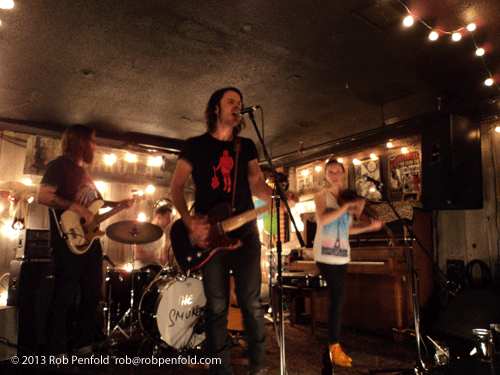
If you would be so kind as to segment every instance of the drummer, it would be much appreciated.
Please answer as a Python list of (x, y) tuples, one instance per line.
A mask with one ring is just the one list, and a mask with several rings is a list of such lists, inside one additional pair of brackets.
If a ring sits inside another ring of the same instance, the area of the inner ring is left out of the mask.
[(172, 223), (173, 213), (173, 204), (169, 199), (163, 198), (156, 203), (153, 216), (151, 223), (160, 227), (164, 233), (162, 237), (156, 241), (142, 245), (137, 246), (135, 257), (134, 269), (140, 269), (146, 266), (155, 265), (167, 265), (173, 268), (173, 256), (169, 257), (170, 241), (170, 228)]

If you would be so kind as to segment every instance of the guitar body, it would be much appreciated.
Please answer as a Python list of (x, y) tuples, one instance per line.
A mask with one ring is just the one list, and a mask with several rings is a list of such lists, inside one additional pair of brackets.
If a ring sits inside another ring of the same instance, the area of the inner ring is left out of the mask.
[(215, 207), (208, 215), (208, 219), (211, 226), (210, 233), (207, 244), (202, 247), (198, 246), (193, 240), (190, 232), (182, 220), (178, 220), (173, 223), (170, 233), (172, 248), (176, 260), (181, 267), (185, 269), (192, 270), (198, 269), (218, 251), (227, 250), (234, 250), (240, 246), (240, 241), (237, 239), (231, 239), (226, 236), (221, 224), (221, 222), (229, 217), (231, 213), (231, 209), (229, 204), (223, 203)]
[[(60, 223), (62, 231), (67, 237), (66, 242), (70, 250), (75, 254), (82, 254), (86, 252), (91, 245), (95, 238), (103, 236), (105, 232), (100, 230), (99, 223), (93, 222), (87, 225), (83, 225), (83, 220), (79, 214), (71, 210), (66, 210), (61, 216)], [(96, 200), (87, 208), (95, 215), (104, 204), (104, 200)]]

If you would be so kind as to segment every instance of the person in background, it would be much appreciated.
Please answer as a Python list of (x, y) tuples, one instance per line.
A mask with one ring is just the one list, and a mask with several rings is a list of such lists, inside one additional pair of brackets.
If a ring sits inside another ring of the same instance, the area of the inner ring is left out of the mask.
[(173, 212), (173, 203), (168, 199), (165, 198), (158, 201), (154, 210), (153, 217), (151, 223), (160, 227), (164, 233), (161, 238), (154, 242), (138, 246), (136, 251), (135, 268), (136, 269), (151, 265), (159, 265), (163, 266), (167, 264), (172, 267), (174, 266), (174, 259), (169, 259), (170, 239), (170, 229), (172, 224)]
[[(258, 154), (254, 142), (248, 138), (238, 137), (245, 121), (236, 113), (243, 107), (243, 96), (237, 88), (228, 87), (217, 91), (210, 97), (205, 113), (207, 132), (199, 136), (188, 139), (183, 145), (171, 184), (171, 198), (184, 223), (197, 243), (202, 244), (208, 239), (210, 226), (206, 215), (219, 204), (224, 203), (231, 205), (234, 197), (233, 216), (254, 209), (252, 194), (269, 204), (272, 198), (273, 190), (265, 183), (258, 161)], [(248, 347), (251, 375), (265, 373), (265, 331), (262, 306), (260, 301), (261, 279), (261, 246), (256, 219), (227, 234), (231, 238), (239, 239), (242, 245), (234, 250), (217, 252), (201, 267), (204, 290), (207, 301), (206, 308), (206, 345), (209, 357), (221, 359), (221, 364), (211, 364), (210, 369), (212, 374), (232, 374), (230, 355), (231, 340), (227, 327), (230, 281), (230, 271), (233, 271), (237, 300), (242, 312)], [(195, 214), (189, 212), (184, 194), (184, 189), (191, 175), (196, 189), (194, 206)], [(241, 150), (238, 157), (235, 148), (238, 138), (241, 142)]]
[[(92, 344), (96, 330), (97, 308), (100, 300), (103, 279), (102, 268), (103, 255), (100, 241), (96, 238), (83, 254), (75, 254), (70, 250), (59, 225), (61, 214), (68, 210), (76, 212), (81, 218), (85, 225), (93, 222), (95, 212), (89, 211), (89, 206), (97, 200), (102, 200), (102, 197), (85, 168), (93, 162), (96, 144), (96, 134), (94, 129), (83, 125), (73, 125), (64, 131), (61, 141), (62, 155), (51, 161), (47, 166), (41, 182), (38, 194), (38, 203), (46, 206), (54, 211), (49, 212), (50, 220), (50, 245), (52, 250), (54, 271), (54, 280), (53, 291), (47, 314), (46, 329), (47, 350), (49, 354), (62, 358), (69, 354), (68, 335), (66, 331), (68, 311), (72, 301), (78, 290), (80, 297), (78, 306), (72, 351), (73, 355), (83, 356), (92, 355)], [(113, 207), (119, 204), (128, 208), (134, 203), (133, 198), (117, 202), (104, 202), (103, 207)]]
[(316, 209), (317, 229), (313, 247), (314, 251), (314, 259), (323, 277), (327, 283), (330, 301), (328, 316), (328, 330), (330, 361), (339, 366), (350, 367), (352, 359), (345, 354), (340, 344), (340, 336), (345, 285), (347, 274), (347, 269), (350, 257), (349, 234), (357, 234), (370, 231), (376, 231), (382, 229), (382, 221), (370, 218), (370, 223), (366, 225), (353, 225), (353, 216), (360, 216), (364, 208), (365, 200), (359, 197), (348, 201), (343, 201), (341, 189), (345, 176), (344, 166), (337, 161), (332, 159), (325, 165), (325, 177), (330, 185), (314, 197)]

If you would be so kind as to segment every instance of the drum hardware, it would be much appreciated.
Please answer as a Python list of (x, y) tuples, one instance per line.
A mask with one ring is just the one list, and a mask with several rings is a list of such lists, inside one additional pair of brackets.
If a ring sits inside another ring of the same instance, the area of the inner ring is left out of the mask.
[[(164, 265), (151, 265), (126, 273), (122, 270), (111, 270), (106, 277), (119, 284), (117, 290), (121, 285), (119, 280), (124, 280), (125, 287), (130, 286), (127, 291), (130, 295), (130, 302), (126, 303), (119, 297), (120, 291), (113, 292), (111, 285), (108, 289), (110, 298), (108, 313), (108, 340), (118, 329), (128, 340), (134, 327), (139, 328), (144, 337), (139, 349), (140, 351), (147, 341), (152, 344), (152, 350), (157, 353), (167, 346), (182, 352), (198, 348), (204, 340), (204, 309), (206, 302), (200, 278), (189, 273), (181, 274), (177, 268), (171, 267), (168, 263)], [(135, 256), (136, 244), (142, 244), (155, 241), (163, 235), (163, 231), (154, 224), (131, 221), (125, 221), (110, 225), (107, 230), (107, 234), (110, 239), (123, 243), (132, 244), (132, 264), (135, 264)], [(111, 330), (111, 324), (114, 313), (118, 318), (126, 307), (127, 310)], [(130, 335), (123, 328), (124, 323), (130, 316)]]
[[(135, 262), (136, 245), (149, 243), (160, 239), (163, 234), (162, 229), (154, 224), (132, 220), (128, 220), (115, 223), (107, 227), (106, 232), (107, 236), (111, 239), (118, 242), (132, 245), (132, 268), (131, 272), (130, 303), (129, 307), (123, 316), (117, 323), (111, 331), (108, 330), (108, 338), (112, 336), (117, 329), (128, 339), (132, 335), (134, 326), (137, 324), (137, 320), (133, 320), (137, 317), (137, 312), (135, 308), (135, 277), (136, 273), (134, 272)], [(128, 317), (130, 317), (130, 336), (125, 333), (124, 329), (120, 326)], [(108, 311), (108, 317), (110, 312)]]

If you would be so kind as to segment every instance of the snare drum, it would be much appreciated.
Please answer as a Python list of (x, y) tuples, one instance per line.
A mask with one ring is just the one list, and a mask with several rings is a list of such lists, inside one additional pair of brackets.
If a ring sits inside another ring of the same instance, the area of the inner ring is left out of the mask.
[(154, 281), (143, 294), (139, 306), (139, 322), (142, 330), (156, 338), (160, 339), (176, 350), (181, 350), (193, 348), (201, 344), (205, 338), (203, 326), (204, 308), (206, 301), (201, 280), (194, 277), (176, 277), (174, 278), (161, 278)]

